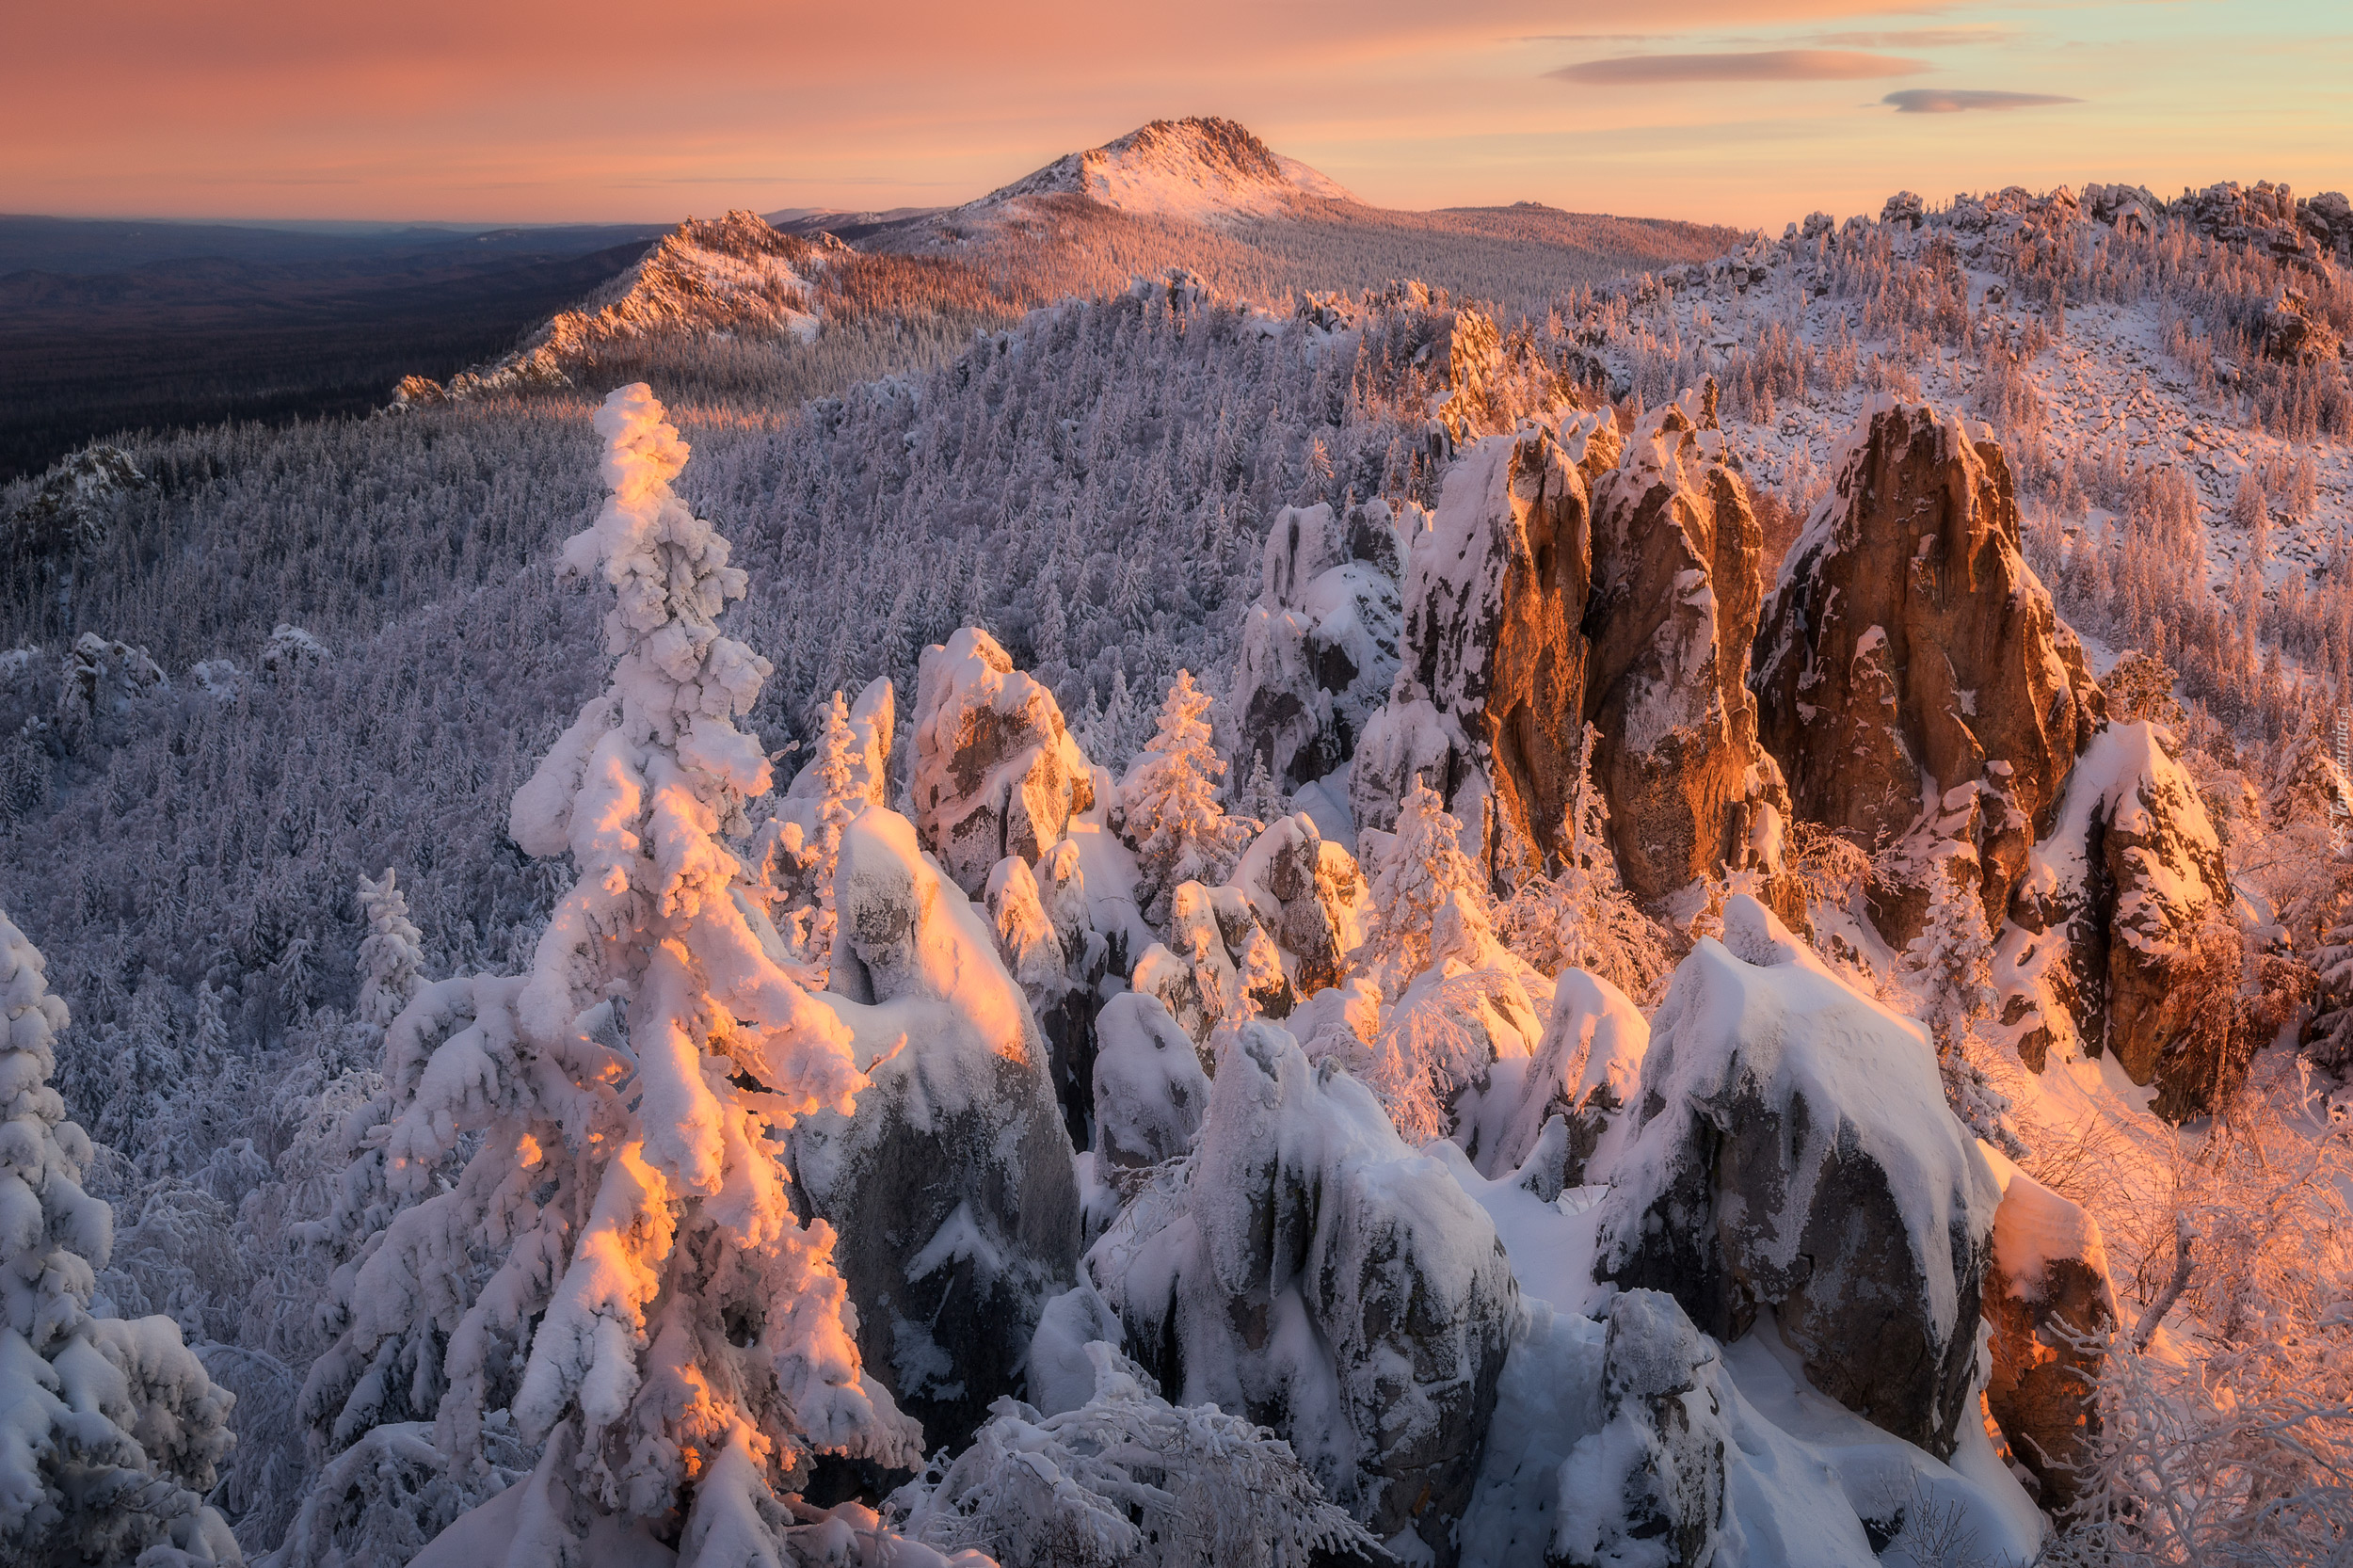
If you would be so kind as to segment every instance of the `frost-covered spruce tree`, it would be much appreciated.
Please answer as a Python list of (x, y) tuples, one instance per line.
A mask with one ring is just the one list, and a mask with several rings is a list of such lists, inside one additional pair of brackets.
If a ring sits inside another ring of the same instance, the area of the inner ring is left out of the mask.
[(1126, 834), (1154, 888), (1151, 919), (1162, 919), (1169, 893), (1183, 882), (1220, 883), (1230, 871), (1255, 824), (1226, 815), (1219, 802), (1219, 783), (1227, 767), (1214, 749), (1207, 715), (1210, 698), (1180, 668), (1159, 712), (1157, 732), (1129, 768), (1119, 789)]
[(578, 878), (556, 905), (527, 974), (429, 984), (392, 1028), (385, 1070), (396, 1111), (383, 1137), (391, 1187), (426, 1192), (462, 1139), (473, 1148), (452, 1185), (401, 1211), (356, 1274), (351, 1322), (332, 1354), (347, 1378), (424, 1327), (440, 1345), (436, 1446), (455, 1462), (480, 1463), (486, 1415), (504, 1406), (540, 1458), (498, 1542), (507, 1563), (576, 1564), (600, 1516), (657, 1535), (698, 1568), (775, 1562), (795, 1468), (812, 1448), (905, 1463), (917, 1457), (917, 1433), (861, 1367), (829, 1227), (795, 1219), (779, 1139), (798, 1117), (823, 1107), (848, 1112), (861, 1085), (845, 1028), (795, 984), (756, 937), (738, 884), (742, 868), (718, 837), (772, 781), (760, 746), (738, 728), (769, 667), (714, 628), (714, 617), (745, 584), (722, 538), (670, 489), (688, 454), (646, 386), (617, 390), (596, 415), (610, 495), (593, 523), (564, 547), (567, 570), (600, 575), (616, 593), (604, 631), (614, 663), (608, 690), (587, 703), (512, 804), (511, 833), (529, 854), (572, 856)]
[(1978, 1059), (1985, 1051), (1978, 1032), (1996, 997), (1992, 979), (1993, 944), (1981, 903), (1971, 886), (1953, 877), (1940, 865), (1931, 876), (1929, 907), (1923, 930), (1907, 947), (1897, 968), (1935, 1049), (1949, 1107), (1973, 1133), (2016, 1159), (2028, 1152), (2009, 1121), (2010, 1102), (1989, 1083)]
[(230, 1529), (202, 1500), (232, 1442), (226, 1422), (232, 1398), (216, 1386), (169, 1318), (98, 1319), (89, 1310), (97, 1268), (104, 1267), (111, 1246), (111, 1211), (79, 1185), (92, 1147), (48, 1081), (56, 1066), (55, 1036), (69, 1021), (63, 1002), (47, 992), (42, 957), (8, 917), (0, 913), (0, 1559), (49, 1566), (243, 1561)]
[(1395, 833), (1373, 854), (1369, 887), (1369, 916), (1365, 940), (1351, 955), (1352, 965), (1378, 984), (1385, 999), (1401, 997), (1414, 977), (1431, 966), (1438, 914), (1450, 898), (1459, 899), (1472, 913), (1485, 915), (1485, 878), (1460, 847), (1460, 824), (1446, 808), (1442, 797), (1418, 777), (1401, 807)]
[(387, 1026), (409, 1001), (423, 982), (422, 934), (409, 919), (406, 899), (397, 885), (395, 870), (388, 867), (380, 880), (360, 877), (356, 895), (369, 934), (360, 943), (360, 986), (356, 1009), (360, 1020), (379, 1030)]

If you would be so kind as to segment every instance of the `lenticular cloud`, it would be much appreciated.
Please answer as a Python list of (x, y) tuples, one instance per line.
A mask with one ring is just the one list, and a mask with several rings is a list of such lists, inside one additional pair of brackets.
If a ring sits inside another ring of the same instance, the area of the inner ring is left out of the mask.
[(1888, 94), (1881, 102), (1905, 114), (1946, 114), (1976, 110), (2001, 110), (2075, 104), (2083, 101), (2074, 97), (1994, 90), (1972, 90), (1939, 88), (1905, 89)]

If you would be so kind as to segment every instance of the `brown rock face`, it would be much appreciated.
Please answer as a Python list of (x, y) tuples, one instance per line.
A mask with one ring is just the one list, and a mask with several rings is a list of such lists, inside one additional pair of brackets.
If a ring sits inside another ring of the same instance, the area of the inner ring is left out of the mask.
[(1996, 981), (2008, 994), (2003, 1014), (2023, 1061), (2039, 1072), (2054, 1044), (2093, 1056), (2109, 1049), (2135, 1083), (2159, 1085), (2156, 1112), (2178, 1121), (2204, 1110), (2219, 1065), (2190, 1047), (2187, 1027), (2200, 989), (2188, 984), (2207, 967), (2199, 943), (2211, 916), (2229, 910), (2232, 896), (2225, 856), (2192, 779), (2163, 749), (2153, 724), (2104, 728), (2093, 739), (2071, 777), (2052, 833), (2033, 850), (1997, 953)]
[[(1998, 444), (1974, 440), (1923, 404), (1880, 408), (1840, 471), (1833, 498), (1799, 541), (1764, 612), (1754, 680), (1762, 741), (1782, 767), (1798, 816), (1841, 830), (1866, 851), (1916, 840), (1923, 864), (1931, 840), (1964, 840), (1980, 869), (1988, 921), (1998, 930), (2035, 840), (2046, 833), (2076, 755), (2106, 714), (2077, 642), (2022, 558), (2010, 474)], [(1926, 916), (1926, 879), (1903, 877), (1874, 893), (1875, 916), (1888, 940), (1899, 946), (1916, 935)]]
[(1403, 660), (1388, 706), (1369, 722), (1351, 774), (1351, 801), (1359, 825), (1386, 829), (1417, 775), (1444, 794), (1500, 893), (1558, 866), (1579, 737), (1587, 721), (1602, 731), (1593, 773), (1609, 802), (1621, 878), (1637, 897), (1656, 905), (1705, 877), (1753, 867), (1771, 872), (1785, 798), (1776, 765), (1756, 742), (1756, 710), (1744, 682), (1762, 595), (1759, 532), (1708, 399), (1661, 408), (1626, 440), (1595, 416), (1479, 442), (1451, 470), (1433, 525), (1415, 539), (1406, 568)]
[(1433, 523), (1414, 541), (1406, 566), (1404, 664), (1387, 708), (1371, 718), (1357, 752), (1351, 791), (1360, 824), (1387, 828), (1417, 774), (1449, 798), (1450, 809), (1482, 836), (1483, 856), (1501, 891), (1557, 858), (1582, 712), (1586, 640), (1578, 626), (1590, 587), (1591, 520), (1587, 485), (1568, 449), (1543, 429), (1480, 441), (1450, 471)]
[(2083, 1480), (2075, 1472), (2100, 1429), (2093, 1386), (2105, 1357), (2095, 1349), (2078, 1348), (2070, 1337), (2096, 1336), (2118, 1320), (2098, 1224), (2079, 1207), (1997, 1158), (1992, 1160), (2005, 1191), (1995, 1217), (1993, 1261), (1988, 1272), (1982, 1310), (1991, 1328), (1992, 1372), (1986, 1389), (1987, 1405), (2015, 1455), (2041, 1482), (2041, 1503), (2047, 1512), (2063, 1514), (2080, 1496)]
[(1705, 399), (1670, 405), (1653, 413), (1629, 437), (1617, 465), (1594, 486), (1593, 584), (1582, 624), (1590, 644), (1583, 711), (1603, 735), (1594, 774), (1608, 799), (1620, 876), (1630, 892), (1649, 904), (1663, 902), (1703, 877), (1756, 864), (1777, 834), (1762, 831), (1788, 808), (1779, 771), (1757, 741), (1757, 707), (1747, 688), (1748, 660), (1762, 600), (1760, 531), (1716, 420), (1712, 386)]

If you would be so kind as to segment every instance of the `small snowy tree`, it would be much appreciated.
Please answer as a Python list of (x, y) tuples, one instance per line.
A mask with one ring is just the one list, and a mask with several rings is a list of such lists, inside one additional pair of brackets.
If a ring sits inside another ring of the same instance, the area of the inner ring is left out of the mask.
[(1187, 671), (1180, 669), (1159, 713), (1157, 732), (1128, 771), (1119, 789), (1126, 833), (1155, 889), (1151, 900), (1155, 921), (1164, 917), (1168, 894), (1185, 881), (1219, 884), (1230, 871), (1256, 824), (1225, 814), (1219, 803), (1219, 782), (1227, 768), (1213, 747), (1206, 714), (1210, 702)]
[(1927, 923), (1900, 958), (1898, 969), (1935, 1049), (1948, 1105), (1971, 1132), (2018, 1160), (2029, 1153), (2009, 1123), (2010, 1104), (1988, 1080), (1980, 1062), (1987, 1049), (1978, 1034), (1996, 997), (1992, 981), (1993, 946), (1981, 903), (1970, 883), (1954, 877), (1942, 860), (1930, 869), (1930, 896)]
[(1264, 751), (1253, 754), (1253, 763), (1249, 776), (1240, 791), (1236, 803), (1240, 815), (1269, 824), (1291, 813), (1292, 805), (1272, 778)]
[(216, 1386), (168, 1317), (126, 1320), (90, 1314), (96, 1274), (111, 1250), (111, 1212), (79, 1185), (92, 1147), (47, 1081), (56, 1068), (56, 1035), (69, 1021), (63, 1001), (47, 993), (42, 956), (6, 915), (0, 914), (0, 1553), (12, 1561), (61, 1564), (229, 1562), (243, 1560), (225, 1522), (202, 1502), (232, 1441), (225, 1423), (232, 1399)]
[(1431, 966), (1433, 951), (1433, 934), (1441, 908), (1453, 897), (1481, 918), (1486, 913), (1485, 878), (1460, 847), (1460, 824), (1446, 808), (1442, 797), (1418, 777), (1401, 805), (1394, 835), (1373, 856), (1369, 887), (1369, 914), (1365, 940), (1350, 956), (1353, 967), (1370, 976), (1387, 998), (1400, 997), (1414, 978)]
[(360, 1020), (379, 1030), (389, 1025), (412, 998), (423, 982), (422, 933), (409, 920), (405, 897), (397, 886), (395, 870), (388, 867), (379, 882), (360, 876), (356, 893), (368, 932), (360, 944), (360, 988), (356, 1008)]
[[(357, 1272), (350, 1323), (332, 1357), (361, 1397), (381, 1349), (437, 1344), (437, 1446), (458, 1463), (481, 1462), (486, 1415), (504, 1401), (539, 1459), (505, 1548), (511, 1564), (573, 1563), (599, 1516), (641, 1523), (676, 1541), (680, 1563), (723, 1568), (778, 1560), (788, 1481), (811, 1448), (909, 1463), (916, 1433), (860, 1365), (827, 1225), (795, 1218), (779, 1140), (799, 1117), (822, 1107), (848, 1113), (860, 1086), (847, 1031), (780, 969), (753, 934), (735, 858), (718, 838), (771, 783), (766, 757), (732, 719), (749, 709), (770, 666), (712, 624), (746, 584), (723, 539), (670, 489), (688, 451), (643, 383), (613, 392), (596, 417), (611, 494), (591, 525), (564, 547), (568, 571), (599, 574), (617, 594), (604, 625), (613, 673), (514, 800), (511, 835), (530, 854), (571, 856), (579, 876), (555, 907), (527, 975), (430, 985), (392, 1030), (386, 1068), (394, 1112), (382, 1136), (389, 1187), (412, 1200)], [(432, 1191), (453, 1154), (466, 1160), (447, 1191)]]
[(1328, 1553), (1374, 1557), (1379, 1545), (1354, 1520), (1325, 1498), (1312, 1473), (1273, 1432), (1209, 1406), (1171, 1406), (1141, 1368), (1100, 1340), (1085, 1346), (1096, 1378), (1094, 1394), (1082, 1408), (1048, 1416), (1011, 1398), (1000, 1398), (969, 1448), (945, 1467), (931, 1470), (892, 1498), (909, 1538), (941, 1549), (979, 1547), (1008, 1568), (1300, 1568)]

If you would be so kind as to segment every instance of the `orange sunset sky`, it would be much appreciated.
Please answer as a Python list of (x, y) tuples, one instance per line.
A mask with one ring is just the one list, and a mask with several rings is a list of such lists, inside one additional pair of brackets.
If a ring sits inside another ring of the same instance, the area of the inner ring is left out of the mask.
[(10, 7), (8, 90), (0, 95), (0, 210), (67, 215), (506, 221), (664, 220), (736, 206), (880, 208), (953, 203), (1156, 117), (1225, 114), (1382, 206), (1426, 207), (1537, 200), (1566, 208), (1775, 225), (1815, 208), (1861, 212), (1900, 186), (1941, 199), (1961, 189), (2125, 179), (2169, 193), (2222, 179), (2284, 179), (2302, 190), (2353, 187), (2353, 0), (1925, 6), (1702, 0), (1676, 6), (1363, 0), (1353, 3), (1016, 5), (693, 3), (656, 7), (602, 0), (402, 0), (389, 5), (138, 0), (39, 5)]

